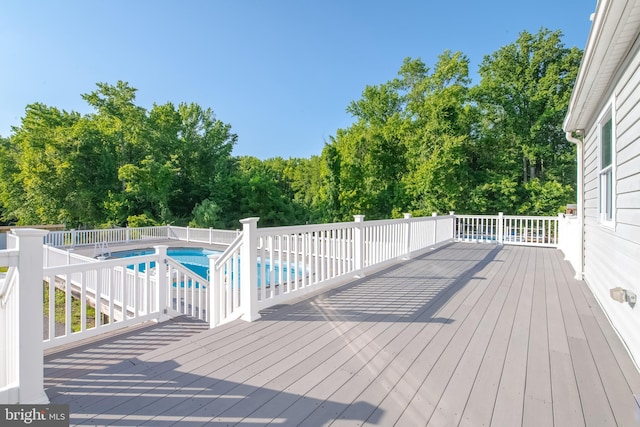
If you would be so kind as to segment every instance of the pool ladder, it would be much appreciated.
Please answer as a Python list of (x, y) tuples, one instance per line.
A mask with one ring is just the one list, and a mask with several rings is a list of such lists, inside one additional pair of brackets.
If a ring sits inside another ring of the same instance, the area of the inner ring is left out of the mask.
[(95, 242), (94, 247), (94, 258), (105, 257), (110, 257), (111, 253), (109, 247), (108, 242), (104, 241), (105, 242)]

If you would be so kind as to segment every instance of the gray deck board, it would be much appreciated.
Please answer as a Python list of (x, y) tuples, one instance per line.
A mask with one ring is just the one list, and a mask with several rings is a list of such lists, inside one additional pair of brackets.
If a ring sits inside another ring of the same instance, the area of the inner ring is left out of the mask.
[[(458, 367), (462, 357), (476, 331), (487, 308), (495, 293), (495, 289), (491, 289), (488, 282), (482, 277), (473, 277), (467, 286), (471, 286), (474, 290), (455, 313), (454, 321), (458, 326), (457, 330), (448, 327), (448, 331), (454, 332), (450, 340), (442, 347), (433, 352), (434, 357), (437, 353), (437, 359), (431, 366), (428, 374), (412, 400), (398, 421), (398, 425), (423, 425), (428, 422), (452, 376)], [(449, 424), (453, 421), (450, 417), (454, 415), (453, 411), (447, 407), (447, 402), (441, 402), (439, 416), (443, 414)], [(494, 263), (492, 269), (497, 267), (498, 263)]]
[[(364, 376), (368, 373), (374, 374), (374, 377), (377, 378), (380, 374), (385, 366), (384, 359), (389, 360), (389, 357), (381, 357), (381, 361), (377, 363), (368, 363), (366, 366), (367, 370), (361, 370), (361, 372), (365, 372), (365, 375), (362, 376), (364, 380), (365, 387), (368, 383), (373, 383), (373, 380)], [(351, 410), (347, 409), (340, 418), (349, 419), (349, 417), (352, 417), (356, 414), (360, 415), (363, 412), (362, 409), (356, 410)], [(339, 389), (334, 395), (339, 395), (342, 390), (343, 389)], [(426, 415), (426, 408), (423, 409), (422, 415)], [(348, 385), (347, 389), (351, 390), (353, 387)], [(367, 402), (371, 403), (371, 400), (366, 399)], [(457, 351), (453, 350), (454, 354)], [(386, 354), (382, 356), (387, 356)], [(354, 415), (349, 415), (353, 413)]]
[(537, 260), (533, 273), (533, 286), (531, 320), (529, 330), (529, 342), (527, 360), (526, 382), (524, 399), (523, 426), (530, 426), (549, 425), (553, 424), (553, 414), (551, 390), (550, 362), (549, 357), (547, 302), (547, 290), (545, 272), (548, 268), (543, 252), (536, 254)]
[(211, 330), (184, 321), (163, 324), (45, 356), (45, 378), (51, 403), (69, 403), (73, 425), (101, 425), (195, 426), (206, 425), (375, 425), (492, 426), (515, 425), (557, 426), (604, 425), (637, 425), (639, 412), (634, 394), (640, 391), (640, 375), (585, 283), (572, 279), (573, 273), (560, 252), (550, 249), (455, 243), (306, 300), (264, 311), (261, 319), (252, 323), (237, 321)]
[(557, 425), (584, 425), (584, 418), (579, 394), (575, 378), (569, 345), (567, 340), (565, 320), (561, 304), (561, 297), (558, 285), (564, 283), (564, 277), (561, 273), (557, 279), (557, 269), (561, 267), (561, 261), (556, 257), (552, 257), (550, 252), (543, 253), (550, 266), (545, 270), (545, 280), (547, 288), (547, 308), (549, 352), (552, 397), (553, 405), (553, 419)]
[[(600, 310), (598, 304), (593, 295), (589, 292), (587, 287), (573, 287), (573, 294), (577, 304), (584, 308), (584, 313), (580, 317), (589, 345), (590, 350), (597, 362), (598, 372), (615, 418), (618, 425), (640, 425), (640, 413), (637, 400), (640, 391), (638, 375), (626, 375), (635, 372), (635, 368), (614, 330), (609, 325), (602, 310)], [(567, 274), (566, 266), (560, 266), (565, 269), (563, 273)]]
[(530, 324), (533, 299), (534, 274), (536, 259), (536, 251), (527, 256), (526, 265), (526, 271), (520, 284), (513, 283), (522, 287), (516, 310), (502, 371), (492, 419), (492, 424), (500, 426), (522, 425), (522, 418), (524, 407), (524, 397), (526, 382), (526, 374)]
[[(435, 426), (460, 424), (480, 368), (484, 360), (489, 345), (508, 296), (509, 283), (514, 273), (514, 269), (504, 270), (502, 275), (496, 274), (495, 279), (491, 281), (491, 302), (478, 325), (451, 378), (440, 398), (437, 407), (429, 421), (429, 425)], [(512, 251), (507, 259), (499, 256), (498, 260), (504, 262), (514, 262)], [(482, 392), (487, 393), (486, 388)]]
[(500, 290), (507, 293), (507, 297), (500, 313), (481, 364), (477, 371), (475, 380), (460, 421), (460, 425), (469, 427), (490, 425), (503, 367), (516, 310), (522, 287), (512, 285), (512, 283), (522, 283), (526, 270), (520, 266), (527, 261), (524, 258), (524, 252), (518, 251), (513, 258), (509, 260), (511, 268), (506, 273)]

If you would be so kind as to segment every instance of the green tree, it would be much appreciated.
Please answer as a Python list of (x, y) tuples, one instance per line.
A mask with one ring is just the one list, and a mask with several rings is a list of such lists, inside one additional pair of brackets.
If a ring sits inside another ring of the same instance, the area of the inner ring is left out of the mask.
[(322, 165), (320, 156), (312, 156), (308, 159), (300, 158), (294, 158), (284, 161), (284, 167), (281, 174), (289, 189), (291, 199), (299, 212), (297, 216), (301, 222), (319, 222), (323, 221), (325, 213), (321, 193), (324, 185), (321, 168)]
[(144, 158), (149, 144), (148, 131), (146, 127), (147, 111), (142, 107), (135, 105), (135, 95), (137, 91), (126, 82), (118, 81), (115, 86), (105, 83), (96, 83), (98, 89), (81, 97), (97, 112), (88, 116), (95, 124), (102, 134), (105, 143), (114, 147), (117, 155), (117, 168), (126, 164), (134, 164)]
[(179, 170), (175, 165), (175, 159), (171, 158), (165, 162), (161, 162), (149, 155), (137, 164), (125, 164), (119, 168), (118, 177), (124, 184), (124, 194), (129, 201), (133, 212), (137, 213), (141, 212), (152, 218), (165, 222), (171, 218), (169, 202), (169, 195), (174, 177)]
[[(231, 152), (237, 140), (237, 135), (232, 133), (230, 125), (217, 119), (212, 109), (204, 109), (196, 104), (180, 103), (175, 113), (175, 117), (172, 121), (171, 131), (178, 130), (171, 138), (172, 144), (165, 152), (175, 156), (175, 163), (180, 172), (175, 176), (174, 187), (169, 200), (169, 204), (172, 208), (173, 214), (179, 217), (188, 217), (196, 205), (207, 198), (223, 208), (226, 208), (225, 204), (231, 193), (230, 182), (231, 171), (233, 166)], [(172, 122), (176, 117), (178, 121), (176, 129)], [(151, 113), (151, 119), (157, 117), (153, 109)], [(157, 121), (154, 121), (154, 128), (159, 128)]]
[(402, 100), (398, 92), (390, 82), (377, 86), (366, 86), (361, 99), (350, 103), (346, 110), (357, 120), (352, 126), (346, 129), (339, 129), (329, 145), (324, 148), (323, 156), (328, 187), (326, 197), (329, 216), (339, 220), (350, 220), (354, 214), (364, 214), (369, 218), (382, 218), (391, 216), (396, 207), (404, 203), (404, 188), (400, 180), (406, 169), (405, 146), (402, 140)]
[(238, 219), (255, 216), (260, 217), (260, 226), (275, 226), (300, 223), (300, 219), (295, 215), (299, 212), (294, 201), (282, 190), (277, 174), (262, 161), (254, 157), (247, 156), (238, 158), (237, 168), (232, 180), (232, 195), (230, 199), (230, 206), (227, 212), (228, 226), (237, 226)]
[(231, 150), (237, 138), (229, 125), (217, 120), (211, 109), (204, 109), (196, 104), (181, 104), (176, 108), (171, 104), (157, 105), (149, 112), (135, 104), (136, 89), (120, 80), (115, 86), (99, 82), (95, 91), (81, 96), (95, 111), (84, 116), (74, 112), (69, 113), (38, 103), (27, 106), (21, 125), (15, 128), (9, 138), (1, 140), (0, 167), (0, 203), (2, 219), (23, 224), (46, 223), (63, 223), (73, 227), (94, 227), (98, 225), (125, 225), (130, 219), (135, 222), (166, 222), (176, 220), (187, 222), (195, 206), (207, 198), (221, 205), (231, 192), (230, 180), (232, 165)]
[(63, 223), (74, 225), (78, 223), (83, 213), (73, 208), (84, 203), (73, 198), (81, 196), (73, 170), (73, 158), (77, 155), (79, 148), (78, 140), (73, 137), (71, 130), (79, 119), (79, 115), (62, 111), (42, 104), (30, 104), (27, 108), (21, 125), (10, 138), (3, 151), (3, 176), (2, 193), (3, 204), (6, 210), (5, 216), (17, 219), (18, 224)]
[(9, 138), (4, 138), (0, 137), (0, 224), (7, 224), (14, 223), (18, 220), (13, 211), (13, 200), (21, 198), (19, 188), (14, 181), (14, 177), (18, 174), (17, 161), (13, 147)]
[(460, 52), (446, 51), (439, 56), (432, 72), (420, 61), (407, 58), (401, 68), (395, 83), (405, 94), (406, 103), (405, 142), (407, 148), (408, 172), (404, 177), (404, 182), (411, 199), (411, 210), (418, 215), (426, 215), (432, 212), (463, 211), (467, 209), (468, 193), (473, 177), (469, 159), (471, 124), (468, 103), (468, 86), (470, 82), (468, 75), (468, 59)]
[(552, 214), (572, 200), (575, 175), (574, 147), (566, 141), (561, 128), (582, 52), (564, 47), (560, 33), (542, 29), (537, 34), (521, 33), (516, 41), (485, 57), (480, 67), (480, 84), (470, 88), (469, 61), (461, 52), (443, 51), (432, 69), (419, 59), (405, 58), (396, 77), (383, 84), (365, 86), (361, 97), (346, 107), (354, 122), (331, 137), (320, 155), (305, 159), (274, 158), (262, 161), (252, 157), (233, 158), (231, 154), (237, 139), (230, 125), (217, 119), (213, 111), (192, 103), (154, 105), (149, 111), (135, 104), (136, 89), (125, 82), (98, 83), (95, 91), (81, 96), (94, 110), (85, 116), (36, 103), (27, 106), (23, 120), (8, 138), (0, 138), (0, 221), (25, 224), (62, 222), (75, 227), (169, 222), (202, 226), (237, 227), (237, 219), (249, 216), (261, 216), (260, 226), (351, 220), (353, 214), (365, 214), (368, 219), (387, 218), (409, 211), (417, 215), (445, 212)]
[(196, 104), (181, 103), (176, 107), (171, 103), (156, 105), (148, 112), (134, 103), (136, 90), (125, 83), (119, 82), (114, 86), (99, 83), (98, 90), (83, 97), (98, 110), (91, 118), (103, 129), (104, 137), (115, 149), (117, 161), (117, 177), (120, 182), (120, 190), (110, 191), (103, 205), (109, 214), (108, 222), (123, 225), (127, 218), (143, 213), (154, 220), (161, 222), (187, 222), (196, 205), (208, 198), (221, 205), (230, 192), (231, 151), (237, 139), (230, 126), (216, 119), (212, 109), (205, 109)]
[(323, 222), (332, 222), (337, 221), (342, 217), (341, 213), (342, 209), (340, 202), (341, 161), (339, 153), (335, 146), (335, 140), (331, 137), (331, 143), (325, 144), (321, 155), (320, 176), (324, 183), (319, 193), (318, 216)]
[(213, 228), (218, 228), (225, 227), (221, 217), (222, 209), (215, 202), (206, 199), (196, 205), (192, 213), (193, 219), (189, 222), (189, 226), (193, 227), (206, 228), (212, 227)]
[[(520, 188), (518, 201), (514, 204), (501, 207), (507, 212), (526, 210), (524, 206), (535, 206), (528, 198), (535, 194), (524, 189), (527, 182), (538, 177), (543, 187), (547, 181), (556, 181), (562, 186), (575, 186), (575, 149), (566, 139), (561, 127), (581, 59), (581, 51), (576, 48), (566, 49), (561, 41), (562, 33), (541, 29), (536, 35), (523, 31), (516, 41), (485, 57), (479, 69), (481, 82), (472, 92), (482, 120), (478, 128), (480, 133), (477, 141), (484, 153), (483, 166), (492, 172), (499, 182), (506, 179)], [(559, 198), (554, 205), (563, 205), (572, 199), (563, 192), (557, 192)], [(553, 213), (547, 211), (538, 213)]]

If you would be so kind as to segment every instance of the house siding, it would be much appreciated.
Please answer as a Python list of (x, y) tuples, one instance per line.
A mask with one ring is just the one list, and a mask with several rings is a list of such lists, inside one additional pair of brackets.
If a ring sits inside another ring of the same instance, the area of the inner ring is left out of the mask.
[(619, 303), (611, 298), (610, 289), (620, 287), (631, 291), (640, 296), (640, 55), (635, 47), (632, 60), (628, 61), (610, 95), (613, 105), (608, 103), (600, 113), (602, 114), (611, 106), (614, 113), (615, 139), (615, 186), (614, 190), (615, 206), (614, 227), (601, 224), (599, 218), (599, 180), (598, 173), (599, 151), (599, 131), (597, 117), (585, 137), (584, 148), (584, 278), (628, 348), (636, 363), (640, 366), (640, 302), (633, 308), (628, 303)]

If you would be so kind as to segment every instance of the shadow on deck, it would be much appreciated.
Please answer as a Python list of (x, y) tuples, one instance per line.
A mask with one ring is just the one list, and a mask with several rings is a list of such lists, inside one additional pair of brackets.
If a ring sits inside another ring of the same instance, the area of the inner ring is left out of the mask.
[(559, 250), (474, 244), (452, 244), (304, 301), (264, 311), (261, 320), (251, 323), (237, 321), (209, 331), (205, 325), (180, 319), (45, 357), (45, 380), (51, 403), (70, 403), (73, 424), (152, 425), (302, 425), (496, 425), (576, 426), (636, 425), (640, 423), (636, 394), (640, 393), (640, 375), (585, 284), (572, 279), (572, 272)]

